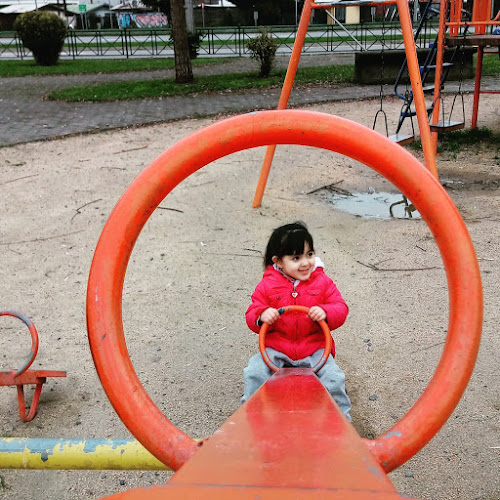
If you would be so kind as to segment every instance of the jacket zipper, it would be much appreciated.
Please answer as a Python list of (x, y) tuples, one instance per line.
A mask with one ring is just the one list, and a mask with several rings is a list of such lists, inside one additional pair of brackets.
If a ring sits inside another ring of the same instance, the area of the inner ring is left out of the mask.
[[(295, 341), (294, 343), (296, 351), (295, 352), (295, 357), (297, 360), (298, 354), (298, 326), (299, 328), (298, 321), (298, 316), (299, 315), (295, 314), (296, 318), (295, 319)], [(296, 280), (293, 284), (293, 293), (296, 295), (292, 295), (293, 301), (294, 301), (294, 305), (297, 305), (297, 294), (296, 290), (297, 284)]]

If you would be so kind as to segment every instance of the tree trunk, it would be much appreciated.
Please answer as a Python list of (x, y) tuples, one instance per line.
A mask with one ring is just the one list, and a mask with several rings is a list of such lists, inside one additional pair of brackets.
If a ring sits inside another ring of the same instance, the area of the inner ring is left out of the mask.
[(176, 83), (188, 83), (193, 81), (193, 77), (191, 61), (189, 54), (189, 48), (186, 25), (186, 16), (184, 8), (184, 0), (171, 0), (172, 33), (174, 42), (175, 64), (176, 77), (175, 79)]

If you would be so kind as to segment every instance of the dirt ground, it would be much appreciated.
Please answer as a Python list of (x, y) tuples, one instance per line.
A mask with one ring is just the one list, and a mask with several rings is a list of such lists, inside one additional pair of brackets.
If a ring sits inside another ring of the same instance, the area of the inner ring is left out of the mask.
[[(334, 209), (325, 191), (316, 189), (334, 183), (351, 192), (395, 192), (394, 188), (368, 168), (348, 158), (315, 148), (278, 147), (262, 208), (250, 208), (265, 149), (244, 151), (218, 161), (188, 178), (165, 199), (145, 227), (134, 250), (124, 286), (124, 324), (129, 351), (137, 373), (153, 400), (179, 428), (196, 438), (210, 435), (238, 408), (242, 390), (242, 370), (257, 347), (257, 337), (248, 331), (243, 317), (251, 294), (262, 273), (261, 254), (273, 227), (299, 219), (307, 223), (315, 239), (316, 250), (351, 308), (347, 323), (336, 332), (337, 361), (347, 374), (347, 386), (353, 402), (353, 424), (362, 436), (373, 438), (391, 427), (411, 407), (426, 386), (438, 362), (446, 334), (448, 314), (447, 284), (438, 250), (424, 222), (417, 219), (379, 219), (359, 217)], [(131, 181), (157, 156), (181, 138), (223, 117), (217, 117), (33, 143), (0, 149), (0, 308), (21, 311), (34, 321), (40, 336), (40, 351), (32, 368), (69, 371), (67, 379), (50, 379), (42, 392), (38, 415), (30, 424), (19, 421), (15, 389), (3, 387), (0, 402), (0, 435), (6, 437), (123, 438), (132, 437), (112, 409), (96, 375), (86, 335), (85, 312), (86, 285), (94, 249), (108, 214)], [(477, 147), (438, 157), (438, 172), (467, 224), (478, 255), (484, 287), (484, 321), (482, 345), (470, 384), (450, 420), (424, 449), (390, 476), (401, 494), (423, 499), (500, 499), (500, 436), (499, 315), (500, 195), (500, 149)], [(171, 473), (150, 471), (4, 471), (0, 471), (0, 498), (4, 500), (33, 498), (94, 499), (135, 487), (164, 483)], [(29, 332), (15, 319), (1, 318), (0, 361), (3, 370), (18, 368), (29, 352)], [(370, 126), (379, 102), (375, 100), (326, 104), (308, 108), (343, 116)], [(481, 97), (480, 125), (500, 131), (500, 99), (492, 94)], [(385, 104), (389, 119), (397, 116), (400, 104), (390, 100)], [(470, 116), (470, 95), (466, 105)]]

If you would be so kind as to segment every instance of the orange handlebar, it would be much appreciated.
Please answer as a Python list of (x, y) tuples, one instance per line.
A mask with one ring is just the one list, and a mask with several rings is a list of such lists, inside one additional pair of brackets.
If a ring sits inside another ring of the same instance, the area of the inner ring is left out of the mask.
[[(326, 321), (322, 320), (318, 322), (321, 327), (325, 337), (325, 346), (323, 355), (318, 362), (312, 369), (316, 373), (325, 365), (332, 348), (332, 338), (330, 330)], [(271, 360), (266, 350), (265, 339), (267, 332), (269, 328), (269, 324), (263, 323), (259, 333), (259, 349), (265, 363), (272, 371), (277, 372), (278, 368)], [(278, 309), (279, 313), (282, 314), (289, 311), (295, 311), (307, 313), (310, 311), (308, 307), (297, 305), (291, 305)]]

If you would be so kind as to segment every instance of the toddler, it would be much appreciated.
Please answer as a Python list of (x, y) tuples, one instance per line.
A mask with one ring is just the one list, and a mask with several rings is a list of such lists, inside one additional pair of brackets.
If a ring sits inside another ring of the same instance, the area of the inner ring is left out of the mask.
[[(265, 272), (251, 297), (252, 302), (246, 313), (246, 323), (251, 330), (258, 334), (263, 323), (270, 324), (266, 339), (266, 352), (277, 367), (314, 367), (323, 355), (325, 343), (323, 331), (317, 321), (325, 320), (332, 331), (344, 323), (348, 313), (348, 307), (333, 281), (324, 273), (322, 261), (315, 255), (312, 237), (303, 223), (297, 222), (282, 226), (274, 230), (267, 245), (264, 261)], [(317, 374), (322, 384), (329, 392), (347, 418), (351, 420), (350, 414), (351, 404), (345, 388), (345, 375), (335, 362), (335, 344), (332, 342), (332, 351), (323, 367)], [(263, 360), (261, 354), (257, 353), (249, 361), (248, 365), (244, 370), (244, 394), (241, 401), (243, 404), (273, 373)], [(290, 305), (301, 305), (309, 308), (308, 315), (301, 312), (288, 312), (281, 316), (277, 309)]]

